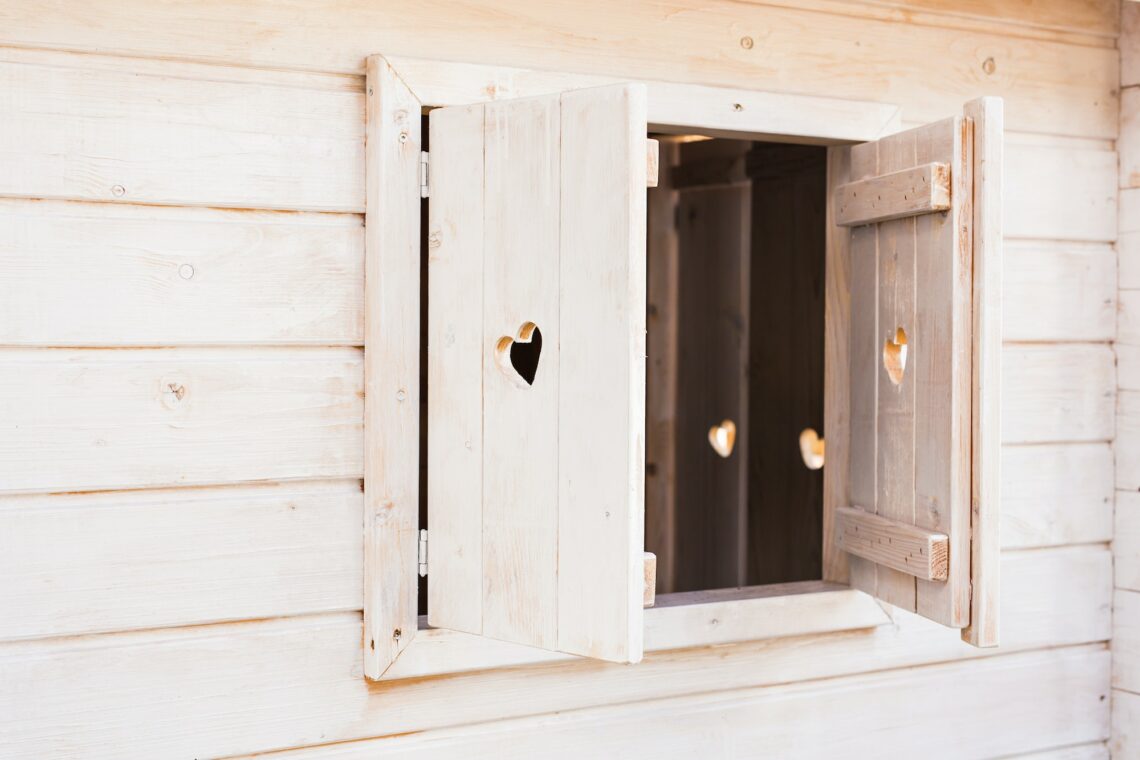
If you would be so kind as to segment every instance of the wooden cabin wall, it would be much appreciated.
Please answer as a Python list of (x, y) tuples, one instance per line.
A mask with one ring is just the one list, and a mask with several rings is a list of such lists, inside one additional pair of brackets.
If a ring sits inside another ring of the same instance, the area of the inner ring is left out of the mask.
[[(233, 757), (286, 749), (281, 758), (666, 757), (884, 756), (1104, 758), (1109, 740), (1114, 430), (1120, 420), (1119, 489), (1136, 492), (1127, 350), (1129, 291), (1121, 290), (1120, 407), (1115, 366), (1119, 5), (1117, 0), (992, 0), (602, 2), (312, 0), (285, 4), (262, 0), (64, 0), (52, 3), (0, 0), (0, 543), (0, 755), (7, 757)], [(973, 651), (951, 632), (896, 610), (893, 625), (862, 631), (654, 654), (635, 667), (583, 661), (370, 686), (361, 674), (363, 58), (378, 52), (757, 88), (896, 103), (909, 124), (946, 116), (976, 94), (1004, 95), (1007, 109), (1002, 647)], [(1140, 715), (1123, 651), (1117, 647), (1117, 718)], [(1136, 631), (1129, 592), (1118, 591), (1117, 632)], [(1133, 502), (1121, 495), (1122, 535)]]
[(1116, 501), (1114, 542), (1115, 570), (1113, 652), (1113, 752), (1115, 757), (1140, 757), (1140, 492), (1140, 360), (1140, 173), (1140, 4), (1128, 1), (1122, 6), (1121, 55), (1121, 115), (1119, 141), (1119, 280), (1117, 340), (1116, 344), (1118, 397), (1116, 451)]

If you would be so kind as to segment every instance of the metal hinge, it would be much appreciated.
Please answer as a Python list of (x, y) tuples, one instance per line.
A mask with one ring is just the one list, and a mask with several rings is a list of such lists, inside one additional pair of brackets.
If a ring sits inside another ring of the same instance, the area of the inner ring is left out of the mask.
[(425, 151), (421, 151), (420, 158), (420, 194), (421, 198), (429, 198), (429, 153)]
[(428, 531), (424, 529), (419, 530), (418, 553), (418, 571), (420, 577), (426, 577), (428, 570)]

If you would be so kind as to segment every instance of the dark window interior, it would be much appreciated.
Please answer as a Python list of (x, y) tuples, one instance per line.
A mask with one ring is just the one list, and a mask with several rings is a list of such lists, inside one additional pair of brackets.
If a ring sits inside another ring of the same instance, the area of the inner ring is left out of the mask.
[[(822, 566), (822, 470), (808, 470), (800, 453), (799, 436), (806, 427), (823, 433), (824, 288), (826, 148), (722, 139), (701, 140), (661, 136), (661, 183), (649, 195), (646, 523), (646, 549), (658, 554), (658, 593), (820, 579)], [(735, 440), (730, 452), (728, 428), (735, 426)]]

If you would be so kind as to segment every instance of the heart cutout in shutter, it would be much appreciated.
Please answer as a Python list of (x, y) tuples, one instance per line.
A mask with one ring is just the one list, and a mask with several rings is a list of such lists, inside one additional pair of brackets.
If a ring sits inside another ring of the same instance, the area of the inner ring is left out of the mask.
[(526, 322), (519, 329), (515, 337), (504, 336), (499, 339), (496, 345), (496, 360), (502, 370), (519, 385), (532, 386), (535, 380), (542, 347), (542, 333), (534, 322)]
[(717, 454), (723, 458), (728, 458), (731, 454), (734, 447), (736, 435), (736, 427), (733, 421), (729, 419), (725, 419), (719, 424), (711, 427), (708, 434), (708, 439), (711, 446)]
[(886, 338), (883, 349), (883, 364), (892, 383), (897, 386), (902, 384), (906, 366), (908, 337), (903, 327), (898, 327), (893, 338)]

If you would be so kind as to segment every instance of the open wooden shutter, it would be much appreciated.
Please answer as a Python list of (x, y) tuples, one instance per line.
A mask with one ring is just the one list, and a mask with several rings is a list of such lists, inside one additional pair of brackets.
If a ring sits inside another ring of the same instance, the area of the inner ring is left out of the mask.
[(986, 98), (969, 104), (962, 115), (850, 148), (850, 181), (834, 190), (835, 223), (849, 229), (850, 283), (850, 399), (849, 506), (838, 508), (833, 532), (840, 547), (851, 554), (851, 584), (892, 604), (964, 631), (963, 638), (979, 646), (997, 644), (998, 524), (1001, 228), (1001, 100)]
[(552, 650), (620, 662), (637, 662), (642, 657), (646, 176), (646, 94), (640, 85), (619, 85), (532, 98), (436, 109), (430, 115), (428, 434), (428, 618), (431, 625)]

